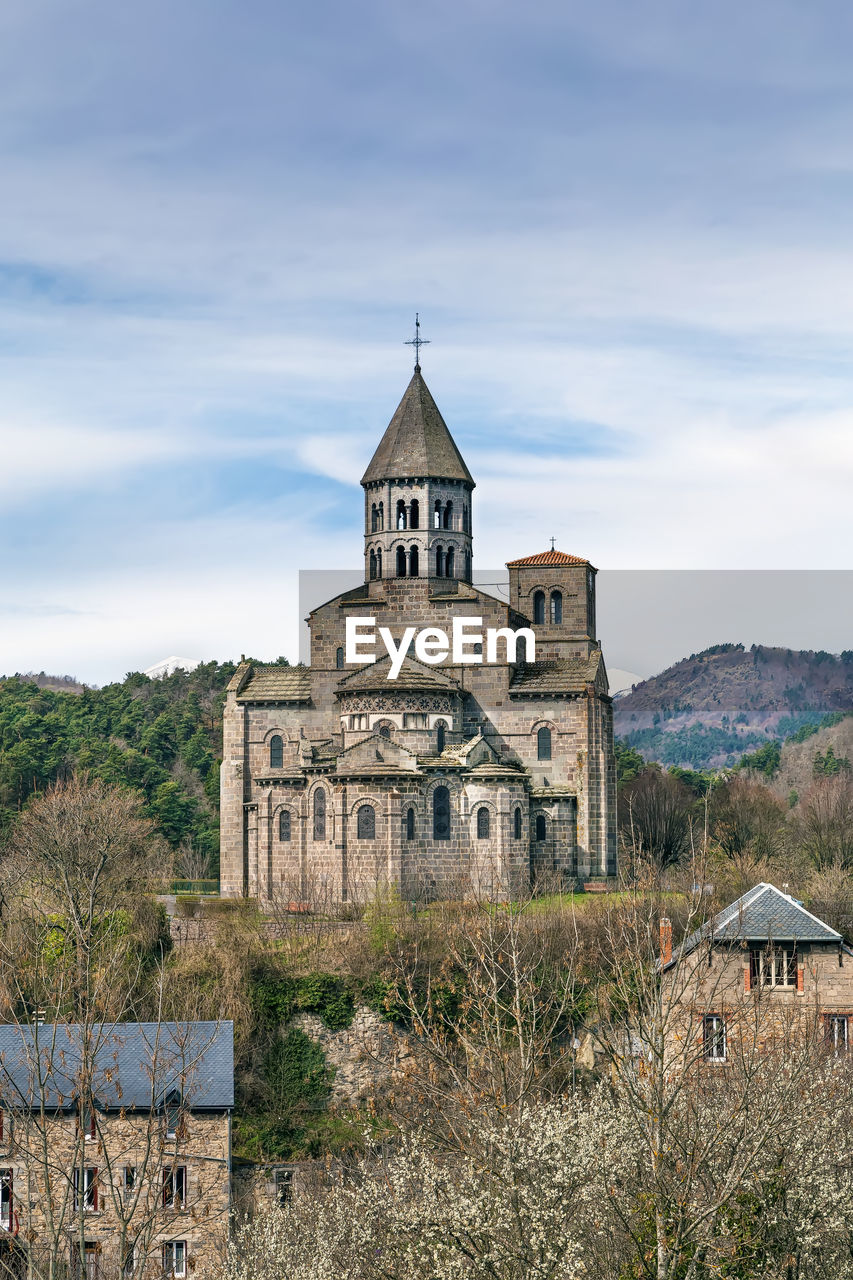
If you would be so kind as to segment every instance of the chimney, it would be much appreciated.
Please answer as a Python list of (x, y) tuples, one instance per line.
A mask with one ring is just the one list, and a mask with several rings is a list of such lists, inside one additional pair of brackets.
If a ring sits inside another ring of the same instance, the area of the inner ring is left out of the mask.
[(672, 958), (672, 927), (671, 920), (665, 916), (660, 919), (660, 956), (662, 965), (668, 964)]

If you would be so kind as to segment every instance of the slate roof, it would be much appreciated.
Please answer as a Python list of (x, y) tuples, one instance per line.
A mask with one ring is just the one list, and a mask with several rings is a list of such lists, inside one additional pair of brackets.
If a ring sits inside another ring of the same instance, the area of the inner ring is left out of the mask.
[(391, 662), (388, 655), (371, 663), (348, 674), (339, 681), (336, 692), (340, 695), (345, 693), (369, 690), (380, 690), (384, 692), (406, 691), (413, 690), (438, 693), (461, 693), (461, 688), (456, 680), (445, 674), (437, 667), (429, 666), (407, 656), (395, 681), (387, 678)]
[(590, 565), (589, 560), (552, 549), (545, 552), (532, 555), (507, 562), (507, 568), (540, 566)]
[(236, 696), (238, 702), (269, 701), (303, 703), (311, 700), (311, 668), (253, 665), (251, 671), (238, 690)]
[(473, 486), (474, 482), (418, 367), (412, 378), (361, 481), (362, 485), (385, 479), (424, 477), (464, 481)]
[(97, 1105), (106, 1110), (135, 1108), (145, 1110), (161, 1106), (171, 1092), (177, 1092), (192, 1110), (224, 1110), (234, 1106), (233, 1023), (221, 1022), (95, 1024), (85, 1030), (78, 1024), (0, 1024), (0, 1096), (11, 1105), (38, 1103), (41, 1093), (33, 1084), (40, 1077), (44, 1082), (44, 1103), (50, 1108), (73, 1109), (80, 1087), (80, 1067), (84, 1034), (88, 1036), (88, 1048), (95, 1061), (90, 1083)]
[(516, 667), (510, 682), (509, 694), (539, 694), (575, 692), (583, 692), (588, 684), (594, 682), (598, 673), (601, 661), (600, 651), (596, 650), (587, 658), (557, 660), (520, 664)]
[(686, 939), (667, 968), (681, 956), (689, 954), (704, 940), (721, 943), (780, 940), (837, 944), (842, 942), (841, 935), (804, 908), (797, 900), (768, 883), (761, 882), (720, 912)]

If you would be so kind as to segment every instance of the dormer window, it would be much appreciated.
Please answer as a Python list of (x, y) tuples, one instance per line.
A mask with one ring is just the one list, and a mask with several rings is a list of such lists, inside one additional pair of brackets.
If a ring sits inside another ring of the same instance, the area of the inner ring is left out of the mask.
[(750, 947), (750, 971), (751, 989), (761, 988), (796, 988), (798, 960), (796, 942), (784, 942), (760, 947)]
[(82, 1104), (80, 1115), (80, 1133), (84, 1141), (91, 1142), (96, 1140), (97, 1135), (95, 1110), (90, 1101)]

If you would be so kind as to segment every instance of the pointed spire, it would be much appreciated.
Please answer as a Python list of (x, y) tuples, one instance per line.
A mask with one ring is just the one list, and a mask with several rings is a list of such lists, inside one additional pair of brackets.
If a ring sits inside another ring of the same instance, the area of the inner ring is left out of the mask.
[(462, 481), (474, 486), (474, 481), (422, 376), (419, 365), (415, 365), (415, 371), (403, 397), (361, 481), (362, 485), (385, 479), (402, 479), (420, 477)]

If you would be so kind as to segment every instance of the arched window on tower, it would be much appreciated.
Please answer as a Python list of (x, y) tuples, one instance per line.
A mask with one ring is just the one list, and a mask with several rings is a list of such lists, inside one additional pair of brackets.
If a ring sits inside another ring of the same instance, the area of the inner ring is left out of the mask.
[(382, 577), (382, 553), (381, 548), (376, 551), (376, 577), (381, 580)]
[(320, 787), (314, 792), (313, 809), (313, 836), (314, 840), (325, 840), (326, 836), (326, 792)]
[(378, 527), (381, 532), (384, 528), (384, 502), (380, 501), (378, 508)]
[(550, 728), (543, 726), (538, 730), (537, 737), (537, 754), (539, 760), (550, 760), (552, 757), (552, 738)]
[(281, 768), (283, 765), (283, 738), (277, 734), (270, 739), (269, 752), (269, 763), (271, 768)]
[(444, 507), (443, 518), (443, 526), (446, 530), (452, 528), (452, 521), (453, 505), (451, 501), (448, 501)]
[(378, 511), (376, 503), (373, 503), (371, 509), (371, 532), (376, 532), (378, 529)]
[(338, 647), (336, 651), (336, 669), (343, 669), (344, 665), (344, 651), (343, 647)]
[(375, 837), (375, 810), (372, 805), (367, 804), (359, 808), (357, 815), (357, 839), (373, 840)]
[(409, 577), (415, 577), (419, 576), (419, 553), (417, 547), (411, 547), (409, 551)]
[(517, 806), (514, 811), (513, 830), (514, 839), (519, 840), (522, 838), (522, 813), (521, 808)]
[(440, 754), (444, 751), (446, 740), (446, 725), (444, 721), (438, 721), (436, 728), (437, 730), (436, 745), (437, 753)]
[(397, 567), (397, 577), (406, 577), (406, 553), (404, 547), (398, 547), (396, 555)]
[(537, 842), (544, 842), (547, 838), (547, 824), (545, 815), (540, 813), (536, 815), (535, 826), (535, 838)]
[(377, 563), (375, 550), (371, 550), (369, 556), (369, 576), (371, 580), (375, 580), (376, 576)]
[(534, 624), (544, 625), (545, 621), (545, 595), (543, 591), (538, 591), (534, 594), (533, 607), (533, 618)]
[(406, 506), (404, 500), (400, 499), (397, 503), (396, 512), (396, 528), (399, 530), (405, 530), (407, 526)]
[(453, 546), (447, 549), (445, 564), (445, 576), (451, 578), (455, 576), (455, 555)]
[(490, 834), (490, 812), (488, 808), (484, 806), (478, 809), (477, 814), (477, 839), (488, 839)]
[(419, 502), (417, 499), (413, 499), (410, 505), (409, 518), (409, 526), (411, 529), (415, 529), (419, 528)]
[(279, 839), (283, 842), (289, 842), (291, 839), (291, 815), (290, 811), (286, 809), (281, 809), (279, 816)]
[(433, 840), (450, 840), (450, 796), (449, 789), (442, 785), (435, 788), (432, 799), (433, 811)]
[(563, 599), (562, 594), (558, 589), (551, 592), (550, 601), (550, 620), (552, 625), (558, 625), (562, 624), (563, 607)]
[(441, 527), (441, 501), (436, 500), (434, 508), (433, 527), (437, 529)]
[(442, 546), (437, 546), (435, 553), (435, 573), (438, 578), (444, 576), (444, 552)]
[(406, 830), (406, 841), (412, 841), (415, 837), (415, 811), (413, 807), (409, 807), (406, 812), (406, 820), (405, 824)]
[(465, 557), (465, 581), (471, 582), (471, 553), (466, 550)]

